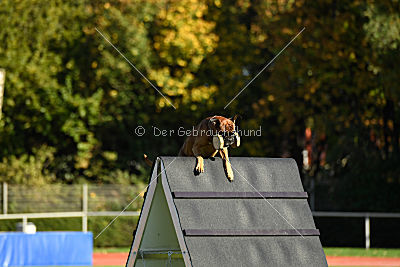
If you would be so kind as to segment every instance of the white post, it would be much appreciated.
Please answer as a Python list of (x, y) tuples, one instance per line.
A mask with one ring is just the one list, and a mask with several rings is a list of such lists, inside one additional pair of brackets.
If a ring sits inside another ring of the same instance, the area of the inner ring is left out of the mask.
[(25, 233), (27, 229), (27, 222), (28, 224), (27, 216), (23, 216), (22, 226), (22, 230), (24, 234)]
[(7, 214), (8, 212), (8, 187), (6, 182), (3, 182), (3, 214)]
[(366, 216), (365, 219), (365, 248), (368, 249), (370, 248), (370, 217)]
[(4, 91), (5, 77), (5, 73), (6, 75), (5, 69), (0, 69), (0, 119), (1, 121), (2, 113), (2, 109), (3, 99)]
[(88, 186), (87, 184), (83, 184), (82, 189), (82, 210), (83, 214), (82, 219), (82, 230), (83, 232), (87, 232), (88, 227), (87, 226), (87, 221), (88, 203)]

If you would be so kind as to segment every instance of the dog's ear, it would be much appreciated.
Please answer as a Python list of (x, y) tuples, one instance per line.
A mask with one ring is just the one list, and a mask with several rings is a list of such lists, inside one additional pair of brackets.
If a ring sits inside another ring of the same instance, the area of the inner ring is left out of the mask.
[(237, 114), (233, 116), (234, 117), (229, 119), (236, 125), (238, 120), (242, 119), (241, 118), (241, 116)]
[(220, 120), (216, 118), (212, 117), (212, 119), (211, 117), (208, 123), (208, 125), (211, 129), (211, 127), (215, 127), (215, 129), (218, 129), (220, 125)]

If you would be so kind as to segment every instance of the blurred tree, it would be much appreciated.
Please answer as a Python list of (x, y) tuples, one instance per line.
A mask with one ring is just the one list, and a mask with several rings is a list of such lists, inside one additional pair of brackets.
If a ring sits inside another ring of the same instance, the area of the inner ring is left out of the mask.
[(56, 182), (56, 178), (55, 174), (51, 172), (48, 168), (49, 164), (54, 160), (54, 154), (55, 148), (43, 146), (38, 149), (34, 149), (34, 155), (23, 154), (18, 158), (14, 155), (7, 158), (3, 158), (2, 162), (0, 162), (0, 175), (3, 182), (24, 184), (27, 185), (36, 185), (40, 186), (48, 183), (52, 183)]
[[(103, 140), (107, 136), (112, 136), (108, 130), (117, 124), (128, 136), (130, 130), (124, 122), (131, 121), (133, 116), (138, 120), (145, 115), (144, 111), (138, 114), (131, 107), (145, 107), (148, 100), (154, 98), (154, 94), (145, 94), (145, 86), (137, 84), (138, 80), (128, 64), (116, 56), (113, 50), (105, 49), (105, 43), (94, 30), (96, 23), (112, 34), (112, 41), (120, 40), (122, 50), (132, 43), (136, 44), (128, 50), (128, 56), (137, 54), (138, 68), (149, 64), (146, 31), (140, 16), (136, 13), (138, 5), (129, 5), (119, 2), (93, 2), (79, 1), (75, 2), (53, 1), (51, 3), (23, 1), (4, 1), (0, 7), (2, 26), (0, 32), (1, 45), (0, 50), (1, 56), (0, 65), (6, 67), (9, 73), (6, 84), (4, 111), (4, 118), (1, 122), (1, 157), (34, 153), (35, 148), (45, 143), (56, 148), (54, 163), (50, 165), (58, 178), (67, 181), (72, 181), (78, 176), (89, 178), (116, 167), (117, 154), (118, 148), (113, 141)], [(142, 16), (152, 14), (148, 9), (141, 7)], [(132, 148), (130, 141), (127, 149)], [(124, 115), (125, 121), (120, 123)]]
[[(10, 182), (13, 178), (5, 173), (18, 173), (17, 177), (23, 177), (21, 166), (27, 165), (41, 173), (44, 181), (76, 182), (84, 179), (95, 182), (131, 182), (146, 172), (142, 165), (142, 153), (148, 153), (152, 159), (159, 154), (176, 155), (185, 136), (177, 136), (177, 128), (189, 129), (206, 116), (218, 114), (229, 116), (239, 114), (243, 117), (239, 124), (242, 129), (262, 129), (262, 136), (242, 137), (242, 147), (231, 151), (232, 155), (255, 156), (294, 157), (301, 167), (305, 128), (311, 129), (312, 137), (312, 167), (304, 174), (305, 182), (314, 178), (321, 189), (329, 193), (319, 195), (318, 208), (379, 209), (397, 209), (393, 203), (400, 200), (399, 140), (400, 104), (398, 77), (400, 14), (399, 1), (346, 1), (238, 0), (234, 1), (212, 0), (157, 1), (153, 0), (50, 1), (6, 1), (0, 7), (0, 66), (7, 69), (3, 113), (0, 123), (0, 150), (2, 179)], [(96, 27), (176, 106), (176, 110), (125, 61), (96, 31)], [(257, 73), (304, 27), (307, 29), (230, 104), (226, 106)], [(153, 127), (175, 130), (172, 136), (153, 136)], [(138, 137), (132, 132), (140, 124), (148, 130), (145, 136)], [(378, 194), (385, 196), (378, 199), (367, 197)], [(21, 178), (15, 178), (14, 182), (28, 182)], [(349, 206), (349, 197), (355, 199)]]
[[(208, 55), (214, 51), (218, 40), (217, 35), (212, 32), (215, 23), (207, 21), (203, 18), (207, 10), (207, 6), (203, 1), (191, 0), (185, 1), (159, 1), (159, 11), (151, 28), (151, 35), (152, 45), (155, 52), (156, 59), (154, 66), (150, 71), (150, 78), (154, 79), (159, 87), (163, 88), (166, 94), (175, 98), (178, 106), (185, 105), (189, 105), (192, 110), (196, 110), (196, 104), (203, 100), (212, 101), (210, 97), (216, 90), (216, 86), (206, 86), (203, 81), (197, 81), (196, 74), (203, 61)], [(160, 98), (158, 105), (161, 107), (168, 105), (164, 98)]]
[[(236, 95), (249, 79), (255, 76), (270, 59), (305, 25), (306, 30), (276, 61), (272, 66), (258, 77), (228, 108), (245, 116), (243, 127), (254, 128), (261, 124), (263, 131), (262, 138), (243, 138), (242, 153), (260, 156), (293, 156), (301, 166), (301, 152), (304, 146), (304, 131), (306, 127), (312, 128), (314, 148), (312, 167), (305, 177), (315, 177), (323, 187), (322, 190), (329, 190), (330, 194), (323, 194), (321, 203), (328, 203), (327, 208), (370, 210), (385, 206), (389, 209), (397, 209), (393, 196), (399, 195), (400, 172), (396, 163), (399, 157), (398, 148), (399, 137), (398, 130), (399, 103), (396, 79), (399, 67), (395, 64), (398, 54), (397, 36), (400, 12), (398, 3), (390, 1), (384, 2), (347, 1), (339, 3), (332, 1), (255, 1), (238, 1), (234, 4), (212, 0), (210, 14), (217, 21), (216, 30), (220, 40), (211, 64), (204, 66), (204, 72), (211, 69), (207, 78), (218, 84), (217, 99), (220, 108)], [(393, 205), (384, 204), (389, 200), (367, 197), (384, 193), (391, 195)], [(233, 55), (238, 50), (240, 55), (232, 59), (223, 52)], [(355, 200), (350, 206), (349, 198)]]

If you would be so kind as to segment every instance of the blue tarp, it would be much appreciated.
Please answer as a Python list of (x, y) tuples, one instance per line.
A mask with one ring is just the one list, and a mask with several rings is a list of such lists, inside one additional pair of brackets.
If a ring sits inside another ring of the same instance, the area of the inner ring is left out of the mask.
[(34, 234), (27, 234), (19, 232), (8, 232), (4, 233), (0, 233), (0, 262), (1, 266), (49, 266), (53, 265), (62, 266), (92, 266), (93, 240), (92, 233), (76, 232), (38, 232)]

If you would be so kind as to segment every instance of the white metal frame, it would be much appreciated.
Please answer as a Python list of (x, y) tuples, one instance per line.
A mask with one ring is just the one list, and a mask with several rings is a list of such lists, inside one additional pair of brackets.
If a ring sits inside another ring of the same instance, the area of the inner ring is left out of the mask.
[[(146, 223), (149, 213), (156, 186), (157, 186), (158, 180), (157, 182), (158, 177), (157, 172), (159, 159), (158, 158), (154, 166), (150, 181), (148, 182), (150, 183), (143, 206), (142, 211), (137, 227), (133, 242), (131, 247), (126, 266), (129, 267), (133, 267), (138, 253), (138, 251), (143, 234)], [(153, 180), (156, 179), (156, 181)]]
[(165, 168), (163, 162), (160, 160), (162, 170), (161, 175), (162, 184), (167, 202), (170, 212), (175, 230), (181, 250), (184, 261), (186, 266), (192, 266), (192, 265), (189, 253), (183, 235), (183, 231), (181, 227), (179, 217), (177, 212), (176, 207), (173, 201), (172, 196), (166, 176)]
[[(191, 259), (183, 236), (183, 232), (180, 223), (178, 214), (175, 205), (173, 201), (172, 196), (166, 176), (165, 168), (164, 164), (161, 159), (158, 158), (154, 167), (151, 181), (158, 178), (157, 172), (158, 166), (160, 166), (161, 172), (161, 183), (166, 199), (167, 203), (174, 227), (177, 237), (180, 249), (182, 253), (182, 257), (186, 266), (192, 266)], [(144, 230), (149, 213), (152, 201), (158, 181), (154, 181), (149, 187), (148, 191), (142, 210), (142, 214), (139, 221), (132, 246), (129, 254), (127, 263), (125, 267), (133, 267), (138, 254), (139, 249), (140, 245), (144, 232)]]

